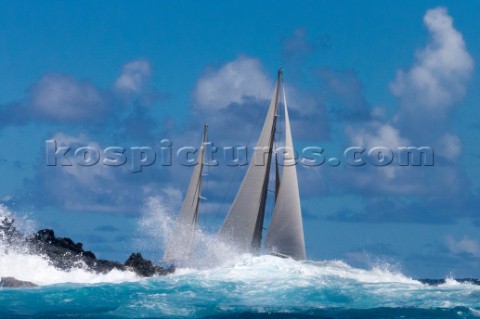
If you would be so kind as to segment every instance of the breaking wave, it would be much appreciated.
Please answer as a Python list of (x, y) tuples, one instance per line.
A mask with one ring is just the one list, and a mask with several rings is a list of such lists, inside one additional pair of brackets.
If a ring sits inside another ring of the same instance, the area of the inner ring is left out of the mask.
[[(138, 225), (138, 233), (144, 235), (136, 240), (135, 245), (140, 251), (149, 251), (160, 260), (166, 245), (170, 241), (176, 226), (174, 215), (172, 208), (168, 205), (166, 200), (160, 197), (152, 197), (147, 202), (144, 208), (144, 214), (140, 219)], [(197, 228), (195, 236), (193, 254), (189, 260), (181, 261), (177, 266), (200, 269), (205, 268), (209, 268), (221, 265), (236, 258), (239, 254), (232, 245), (220, 241), (216, 234), (202, 231), (202, 229)]]
[(0, 315), (11, 316), (28, 313), (30, 318), (41, 317), (47, 313), (50, 317), (63, 317), (67, 316), (105, 318), (252, 318), (274, 317), (279, 318), (310, 318), (314, 317), (335, 318), (477, 318), (480, 313), (478, 302), (480, 295), (480, 286), (451, 280), (442, 285), (432, 286), (421, 283), (400, 273), (381, 268), (366, 270), (354, 268), (341, 261), (309, 261), (301, 262), (269, 256), (259, 256), (243, 255), (220, 266), (207, 269), (181, 268), (175, 273), (167, 276), (150, 278), (139, 281), (116, 284), (104, 283), (92, 285), (76, 285), (66, 284), (27, 289), (16, 291), (16, 301), (13, 307), (8, 292), (0, 293)]
[[(20, 241), (7, 241), (0, 235), (0, 277), (13, 277), (20, 280), (33, 282), (38, 285), (49, 285), (63, 283), (83, 283), (92, 284), (97, 283), (135, 281), (140, 279), (135, 273), (126, 271), (113, 270), (105, 274), (99, 274), (88, 270), (85, 265), (79, 264), (77, 268), (66, 271), (58, 269), (51, 264), (46, 256), (31, 254), (24, 243)], [(6, 217), (11, 219), (15, 219), (15, 225), (22, 233), (29, 234), (34, 231), (35, 223), (31, 220), (25, 217), (19, 218), (4, 206), (0, 206), (0, 221)]]
[[(468, 283), (461, 283), (449, 278), (441, 285), (427, 285), (385, 265), (378, 265), (369, 269), (354, 268), (340, 260), (314, 261), (298, 261), (270, 256), (237, 255), (226, 246), (214, 244), (215, 236), (201, 232), (196, 247), (208, 247), (189, 264), (184, 265), (171, 275), (140, 279), (131, 272), (112, 271), (107, 274), (96, 274), (81, 268), (68, 271), (63, 271), (51, 266), (46, 258), (23, 253), (20, 245), (13, 247), (0, 242), (0, 276), (11, 276), (36, 283), (42, 287), (15, 290), (7, 289), (0, 291), (0, 317), (28, 318), (81, 317), (109, 318), (146, 317), (171, 318), (261, 318), (273, 316), (279, 318), (308, 318), (312, 317), (333, 318), (480, 318), (480, 286)], [(169, 237), (174, 224), (168, 207), (158, 199), (151, 199), (146, 206), (145, 214), (138, 224), (147, 235), (136, 244), (147, 242), (160, 253)], [(0, 216), (12, 214), (3, 207), (0, 211)], [(208, 249), (209, 244), (216, 249)]]

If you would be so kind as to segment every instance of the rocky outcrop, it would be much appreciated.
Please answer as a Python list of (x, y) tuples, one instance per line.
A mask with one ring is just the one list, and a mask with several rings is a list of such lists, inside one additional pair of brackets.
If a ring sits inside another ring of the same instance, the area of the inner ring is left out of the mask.
[(56, 237), (53, 230), (48, 229), (44, 229), (27, 238), (28, 248), (31, 253), (44, 255), (48, 257), (51, 263), (56, 267), (63, 270), (68, 270), (72, 268), (77, 268), (85, 265), (91, 270), (96, 272), (105, 273), (114, 269), (125, 270), (125, 266), (118, 262), (99, 259), (96, 258), (95, 254), (90, 251), (84, 251), (82, 243), (77, 243), (69, 238)]
[(130, 269), (134, 271), (139, 275), (145, 277), (149, 277), (155, 275), (155, 274), (160, 275), (164, 275), (175, 272), (175, 267), (171, 266), (167, 268), (163, 268), (159, 266), (155, 266), (151, 261), (144, 259), (140, 253), (133, 253), (127, 260), (124, 264), (126, 266)]
[(1, 277), (0, 280), (0, 287), (7, 288), (21, 288), (36, 287), (38, 286), (31, 282), (18, 280), (12, 277)]
[(117, 269), (122, 271), (131, 270), (135, 272), (140, 276), (149, 277), (155, 275), (165, 275), (174, 272), (175, 268), (173, 266), (166, 268), (154, 265), (151, 261), (145, 260), (140, 253), (133, 253), (124, 264), (114, 261), (98, 259), (93, 252), (84, 250), (83, 244), (79, 242), (75, 242), (71, 239), (66, 237), (56, 237), (54, 231), (50, 229), (41, 230), (31, 236), (25, 237), (17, 231), (13, 225), (13, 220), (5, 218), (0, 224), (0, 240), (19, 245), (26, 248), (27, 253), (46, 256), (54, 267), (64, 270), (69, 270), (73, 268), (85, 267), (92, 271), (102, 273), (106, 273), (114, 269)]

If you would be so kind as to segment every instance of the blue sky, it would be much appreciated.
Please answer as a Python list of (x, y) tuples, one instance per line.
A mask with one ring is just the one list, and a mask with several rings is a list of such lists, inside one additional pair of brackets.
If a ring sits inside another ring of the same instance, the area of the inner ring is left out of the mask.
[[(175, 212), (179, 207), (191, 169), (177, 165), (171, 167), (151, 166), (134, 175), (127, 167), (47, 167), (45, 163), (45, 140), (52, 139), (74, 146), (148, 146), (159, 149), (161, 140), (168, 137), (175, 145), (198, 144), (203, 122), (209, 121), (211, 140), (218, 145), (245, 143), (259, 132), (254, 120), (266, 109), (278, 66), (283, 66), (296, 146), (320, 145), (328, 156), (339, 156), (347, 146), (432, 146), (436, 155), (434, 167), (355, 167), (322, 165), (314, 168), (298, 168), (308, 256), (313, 259), (341, 259), (360, 266), (388, 262), (416, 277), (480, 276), (479, 153), (477, 145), (480, 134), (477, 60), (480, 55), (480, 6), (474, 2), (438, 1), (335, 2), (331, 1), (174, 1), (114, 2), (89, 1), (75, 2), (49, 1), (40, 3), (21, 1), (0, 3), (0, 201), (21, 217), (26, 215), (37, 221), (38, 227), (54, 227), (61, 236), (71, 236), (102, 257), (124, 260), (143, 238), (137, 222), (144, 215), (144, 205), (151, 196), (161, 196)], [(212, 168), (205, 192), (209, 198), (199, 222), (214, 231), (225, 215), (241, 177), (242, 168)], [(151, 258), (161, 253), (162, 247), (142, 247)]]

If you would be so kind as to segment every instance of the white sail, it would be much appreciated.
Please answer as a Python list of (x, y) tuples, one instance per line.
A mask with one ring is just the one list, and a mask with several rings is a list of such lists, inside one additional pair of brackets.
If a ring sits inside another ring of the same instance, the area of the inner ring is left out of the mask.
[[(220, 240), (232, 245), (239, 251), (257, 253), (261, 246), (262, 236), (274, 141), (280, 87), (283, 73), (279, 69), (278, 80), (254, 154), (238, 192), (219, 233)], [(286, 152), (281, 177), (278, 168), (277, 158), (275, 158), (275, 200), (272, 217), (265, 244), (265, 249), (270, 253), (300, 259), (306, 258), (303, 228), (298, 185), (296, 168), (294, 164), (294, 151), (287, 105), (285, 100), (285, 146)], [(177, 262), (189, 259), (193, 251), (194, 240), (202, 182), (202, 173), (204, 162), (204, 147), (206, 142), (207, 126), (205, 126), (202, 147), (198, 155), (198, 165), (194, 169), (188, 188), (177, 222), (175, 231), (165, 250), (164, 261)]]
[(279, 87), (281, 79), (281, 71), (279, 71), (279, 79), (269, 107), (265, 122), (251, 161), (239, 190), (219, 233), (221, 240), (235, 246), (239, 251), (246, 252), (256, 252), (260, 248), (261, 236), (263, 225), (265, 209), (266, 196), (275, 128), (275, 124), (277, 115), (278, 95)]
[(191, 255), (193, 247), (195, 231), (197, 221), (199, 202), (201, 194), (202, 182), (202, 174), (204, 163), (204, 152), (207, 135), (207, 126), (205, 123), (204, 133), (201, 147), (198, 153), (197, 164), (194, 169), (178, 218), (177, 218), (175, 230), (170, 239), (164, 253), (163, 261), (168, 262), (187, 260)]
[(291, 257), (298, 260), (306, 259), (306, 255), (300, 202), (296, 166), (294, 165), (294, 151), (286, 100), (284, 95), (285, 117), (285, 148), (284, 165), (282, 171), (281, 179), (272, 216), (265, 243), (266, 250), (272, 253)]

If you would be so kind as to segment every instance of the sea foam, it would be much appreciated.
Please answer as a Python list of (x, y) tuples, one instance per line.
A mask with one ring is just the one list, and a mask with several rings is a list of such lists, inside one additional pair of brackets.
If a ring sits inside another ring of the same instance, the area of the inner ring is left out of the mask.
[[(136, 281), (141, 280), (135, 273), (128, 271), (113, 270), (105, 274), (100, 274), (87, 270), (86, 266), (81, 264), (76, 268), (66, 271), (57, 268), (52, 265), (46, 256), (33, 254), (28, 252), (26, 246), (21, 242), (9, 242), (0, 239), (0, 277), (13, 277), (20, 280), (29, 281), (39, 285), (47, 285), (63, 283), (85, 283), (89, 284), (109, 282), (114, 283)], [(11, 219), (15, 219), (15, 226), (22, 232), (28, 234), (33, 232), (35, 222), (26, 218), (19, 218), (10, 210), (5, 207), (0, 205), (0, 220), (6, 217)]]

